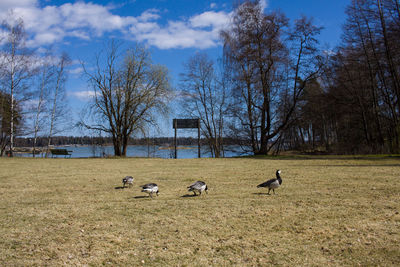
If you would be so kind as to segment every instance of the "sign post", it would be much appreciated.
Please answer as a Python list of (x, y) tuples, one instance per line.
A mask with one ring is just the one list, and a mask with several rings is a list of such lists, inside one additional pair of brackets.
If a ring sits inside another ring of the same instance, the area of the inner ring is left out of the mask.
[(174, 140), (175, 154), (174, 152), (175, 158), (176, 159), (177, 157), (177, 129), (181, 129), (196, 128), (198, 129), (198, 158), (202, 157), (201, 156), (200, 145), (200, 119), (198, 118), (196, 119), (173, 119), (173, 127), (175, 131)]

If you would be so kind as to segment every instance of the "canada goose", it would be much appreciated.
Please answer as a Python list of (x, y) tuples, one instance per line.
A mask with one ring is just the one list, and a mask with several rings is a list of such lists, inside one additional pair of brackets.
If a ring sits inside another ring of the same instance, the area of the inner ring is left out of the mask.
[(156, 193), (157, 197), (159, 194), (159, 192), (157, 184), (153, 183), (149, 183), (141, 186), (142, 187), (142, 191), (140, 192), (145, 192), (149, 194), (150, 197), (152, 197), (152, 194), (155, 193)]
[(131, 187), (133, 183), (134, 178), (131, 176), (126, 176), (126, 177), (122, 179), (123, 187), (127, 186), (126, 185), (126, 184), (130, 185), (128, 186)]
[(276, 173), (276, 177), (275, 179), (271, 179), (265, 182), (258, 185), (257, 188), (264, 187), (268, 187), (268, 194), (270, 194), (270, 190), (272, 189), (275, 195), (275, 193), (274, 189), (278, 188), (282, 183), (282, 180), (280, 176), (281, 171), (279, 170), (277, 170)]
[(192, 191), (193, 191), (194, 195), (198, 195), (196, 193), (196, 191), (200, 193), (198, 194), (201, 195), (202, 191), (205, 191), (207, 193), (208, 188), (205, 182), (202, 181), (198, 181), (194, 183), (188, 187), (187, 186), (189, 192)]

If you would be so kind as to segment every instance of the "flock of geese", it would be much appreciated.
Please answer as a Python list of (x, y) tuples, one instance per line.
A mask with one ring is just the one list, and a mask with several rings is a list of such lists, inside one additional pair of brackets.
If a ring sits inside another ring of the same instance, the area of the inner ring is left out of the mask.
[[(279, 188), (282, 183), (282, 180), (280, 176), (281, 172), (280, 170), (276, 170), (276, 178), (271, 179), (258, 185), (257, 188), (268, 188), (268, 194), (269, 196), (271, 189), (275, 195), (275, 189)], [(195, 196), (199, 195), (200, 196), (203, 192), (207, 193), (208, 188), (206, 183), (202, 181), (196, 181), (196, 182), (187, 187), (189, 192), (193, 192)], [(141, 192), (145, 192), (152, 198), (154, 194), (159, 195), (159, 189), (157, 184), (153, 183), (149, 183), (144, 185), (140, 186), (142, 188)], [(133, 184), (134, 178), (131, 176), (127, 176), (122, 179), (123, 186), (124, 188), (128, 185), (130, 188)]]

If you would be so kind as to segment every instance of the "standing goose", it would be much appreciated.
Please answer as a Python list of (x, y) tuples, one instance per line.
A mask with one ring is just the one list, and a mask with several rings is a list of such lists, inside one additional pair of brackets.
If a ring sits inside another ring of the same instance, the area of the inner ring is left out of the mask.
[(205, 182), (201, 181), (198, 181), (187, 187), (189, 192), (192, 191), (196, 197), (196, 191), (199, 192), (199, 196), (204, 191), (207, 193), (208, 188)]
[(276, 173), (276, 177), (275, 179), (271, 179), (265, 182), (258, 185), (257, 188), (264, 187), (268, 187), (268, 194), (270, 194), (270, 190), (272, 189), (274, 193), (275, 194), (274, 188), (275, 189), (277, 188), (282, 184), (282, 180), (280, 176), (281, 171), (279, 170), (277, 170)]
[(143, 192), (148, 193), (151, 198), (152, 198), (153, 193), (156, 193), (157, 197), (159, 194), (159, 192), (157, 184), (153, 183), (149, 183), (141, 186), (142, 188), (141, 192)]
[(124, 189), (127, 183), (128, 184), (130, 188), (133, 184), (133, 182), (134, 178), (131, 176), (126, 176), (126, 177), (122, 179)]

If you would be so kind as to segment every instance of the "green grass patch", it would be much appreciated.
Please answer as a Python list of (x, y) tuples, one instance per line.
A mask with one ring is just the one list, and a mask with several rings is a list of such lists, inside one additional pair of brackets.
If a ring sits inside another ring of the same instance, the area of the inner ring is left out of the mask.
[[(201, 159), (48, 159), (0, 158), (0, 266), (7, 266), (112, 265), (127, 266), (265, 266), (273, 265), (302, 266), (400, 266), (400, 161), (397, 157), (373, 158), (332, 158), (328, 156), (303, 160), (288, 158), (281, 160), (265, 158)], [(256, 188), (257, 184), (274, 177), (276, 169), (282, 169), (283, 183), (275, 195), (266, 195), (266, 190)], [(192, 198), (186, 187), (196, 180), (205, 180), (209, 187), (209, 194)], [(150, 182), (158, 183), (161, 196), (150, 199), (138, 186)], [(129, 175), (135, 178), (133, 187), (122, 189), (122, 178)]]

